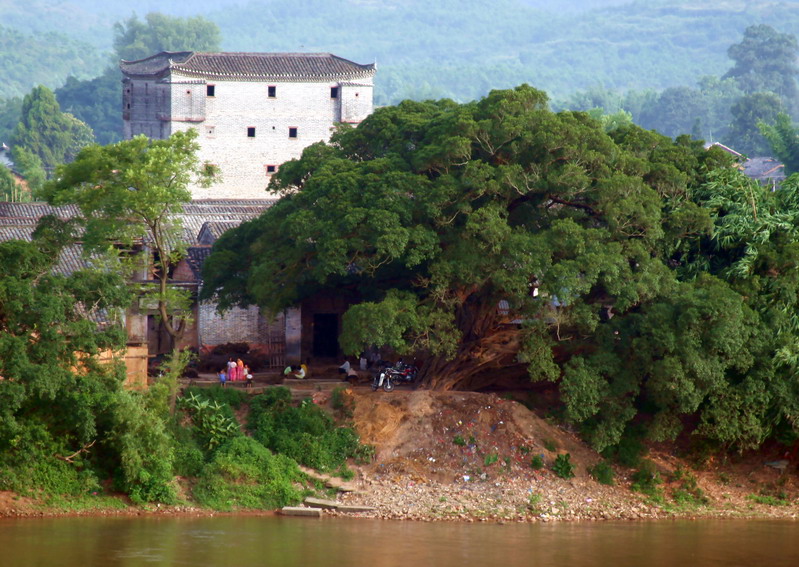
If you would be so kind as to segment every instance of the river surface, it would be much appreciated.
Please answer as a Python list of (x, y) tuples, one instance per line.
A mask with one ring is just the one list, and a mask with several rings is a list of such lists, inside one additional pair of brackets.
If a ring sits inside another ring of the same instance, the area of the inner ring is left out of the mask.
[(799, 567), (799, 521), (682, 521), (539, 524), (472, 524), (401, 522), (330, 518), (317, 519), (247, 516), (227, 516), (206, 518), (73, 518), (0, 520), (0, 567), (118, 567), (151, 566), (248, 567), (255, 566), (340, 567), (462, 567), (479, 566), (502, 567), (572, 567), (595, 566), (624, 567), (689, 567), (730, 566)]

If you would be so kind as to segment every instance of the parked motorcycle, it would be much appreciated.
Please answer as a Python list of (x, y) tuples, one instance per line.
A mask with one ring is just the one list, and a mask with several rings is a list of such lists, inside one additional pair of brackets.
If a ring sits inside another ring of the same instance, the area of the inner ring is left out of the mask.
[(404, 363), (401, 358), (395, 365), (391, 366), (385, 365), (380, 367), (372, 383), (372, 389), (376, 390), (382, 387), (384, 391), (389, 392), (393, 390), (396, 384), (401, 383), (412, 383), (416, 380), (418, 373), (418, 368), (414, 365)]

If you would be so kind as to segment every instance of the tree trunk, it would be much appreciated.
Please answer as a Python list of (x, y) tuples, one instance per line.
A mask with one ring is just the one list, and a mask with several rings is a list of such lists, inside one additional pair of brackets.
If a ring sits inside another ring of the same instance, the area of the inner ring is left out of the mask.
[(456, 390), (476, 390), (489, 387), (510, 376), (525, 376), (524, 367), (517, 362), (516, 358), (519, 350), (521, 330), (515, 327), (501, 328), (484, 337), (462, 345), (454, 359), (448, 360), (440, 356), (429, 358), (421, 369), (422, 384), (430, 389), (443, 391)]

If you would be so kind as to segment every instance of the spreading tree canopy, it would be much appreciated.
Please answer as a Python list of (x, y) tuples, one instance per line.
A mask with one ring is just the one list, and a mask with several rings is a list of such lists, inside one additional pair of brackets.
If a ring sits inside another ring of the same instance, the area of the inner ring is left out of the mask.
[[(300, 159), (282, 165), (271, 186), (283, 197), (259, 218), (221, 236), (205, 266), (205, 296), (218, 298), (222, 307), (255, 302), (274, 312), (321, 292), (334, 292), (352, 302), (343, 319), (342, 348), (351, 355), (372, 344), (423, 357), (422, 377), (427, 387), (438, 389), (477, 389), (514, 376), (557, 381), (567, 414), (600, 449), (616, 443), (636, 416), (645, 415), (651, 437), (668, 439), (681, 430), (682, 416), (698, 413), (705, 432), (731, 443), (756, 444), (779, 424), (788, 422), (789, 392), (774, 398), (774, 355), (782, 346), (767, 325), (777, 314), (757, 291), (772, 283), (767, 266), (755, 284), (740, 262), (756, 262), (747, 243), (753, 233), (777, 239), (776, 247), (793, 246), (793, 217), (783, 218), (768, 192), (748, 184), (740, 194), (731, 188), (723, 194), (739, 207), (740, 231), (722, 238), (717, 232), (729, 221), (708, 186), (744, 184), (732, 168), (722, 180), (714, 171), (729, 164), (727, 157), (684, 136), (675, 140), (626, 124), (607, 132), (586, 113), (549, 111), (545, 94), (525, 85), (509, 91), (494, 91), (482, 101), (461, 105), (449, 101), (409, 102), (377, 110), (356, 129), (341, 128), (328, 144), (311, 145)], [(769, 289), (786, 301), (779, 309), (791, 310), (799, 286)], [(789, 271), (788, 252), (765, 247), (762, 253)], [(772, 229), (764, 229), (765, 210), (744, 206), (753, 198), (766, 202)]]
[(176, 133), (166, 140), (151, 140), (142, 135), (107, 146), (92, 145), (83, 149), (72, 163), (59, 167), (53, 180), (45, 186), (42, 194), (51, 205), (76, 204), (81, 212), (78, 222), (82, 225), (81, 240), (87, 252), (109, 251), (126, 255), (141, 241), (151, 253), (148, 260), (152, 267), (151, 273), (157, 284), (153, 289), (147, 288), (143, 291), (151, 296), (166, 331), (174, 340), (182, 336), (186, 322), (187, 294), (169, 286), (173, 268), (186, 253), (180, 220), (175, 216), (192, 197), (188, 187), (191, 182), (210, 183), (214, 177), (214, 169), (197, 158), (196, 130)]

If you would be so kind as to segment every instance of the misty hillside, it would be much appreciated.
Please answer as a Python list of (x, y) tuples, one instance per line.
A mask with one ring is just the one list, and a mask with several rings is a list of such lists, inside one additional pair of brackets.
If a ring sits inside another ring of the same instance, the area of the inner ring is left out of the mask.
[[(701, 75), (722, 74), (729, 66), (726, 50), (750, 23), (766, 23), (785, 31), (799, 30), (799, 3), (736, 0), (718, 1), (642, 1), (627, 3), (620, 0), (496, 0), (488, 6), (481, 0), (292, 0), (199, 0), (195, 2), (142, 0), (134, 9), (139, 18), (154, 8), (173, 15), (202, 15), (220, 26), (223, 49), (237, 51), (329, 51), (363, 63), (378, 62), (377, 103), (384, 104), (407, 98), (450, 97), (462, 101), (482, 96), (490, 90), (529, 82), (559, 99), (572, 92), (596, 86), (614, 89), (660, 89), (676, 85), (694, 85)], [(29, 45), (20, 47), (18, 37), (11, 53), (8, 40), (0, 40), (0, 67), (6, 79), (0, 89), (0, 97), (18, 95), (29, 90), (32, 82), (25, 69), (50, 87), (58, 87), (69, 73), (99, 75), (104, 65), (103, 55), (110, 52), (113, 24), (135, 13), (129, 2), (120, 0), (29, 1), (24, 4), (0, 1), (0, 17), (6, 37), (11, 29), (27, 37)], [(81, 62), (67, 65), (64, 59), (78, 44)], [(56, 30), (59, 36), (49, 36), (44, 49), (37, 34)], [(37, 53), (54, 53), (33, 63)]]

